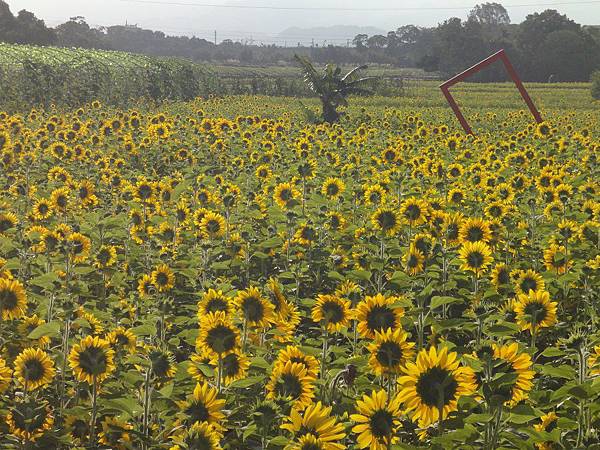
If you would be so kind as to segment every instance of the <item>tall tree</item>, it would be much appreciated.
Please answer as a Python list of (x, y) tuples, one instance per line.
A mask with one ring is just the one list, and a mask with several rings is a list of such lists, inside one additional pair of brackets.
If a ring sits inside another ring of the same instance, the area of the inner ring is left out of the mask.
[(493, 3), (484, 3), (476, 5), (470, 12), (468, 16), (468, 20), (484, 25), (494, 26), (511, 24), (510, 18), (506, 9), (499, 3), (491, 2)]

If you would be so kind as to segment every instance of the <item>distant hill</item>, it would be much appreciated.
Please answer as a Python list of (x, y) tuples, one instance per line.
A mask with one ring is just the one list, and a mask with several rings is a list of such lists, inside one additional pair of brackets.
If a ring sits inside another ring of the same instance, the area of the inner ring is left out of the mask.
[(320, 46), (332, 44), (335, 45), (346, 45), (347, 39), (351, 42), (354, 37), (359, 34), (366, 34), (370, 36), (377, 34), (385, 35), (387, 32), (379, 28), (368, 26), (358, 26), (338, 25), (336, 26), (305, 28), (295, 27), (290, 27), (278, 34), (278, 40), (283, 40), (287, 41), (287, 45), (294, 45), (299, 42), (302, 45), (311, 45), (314, 38), (314, 44)]

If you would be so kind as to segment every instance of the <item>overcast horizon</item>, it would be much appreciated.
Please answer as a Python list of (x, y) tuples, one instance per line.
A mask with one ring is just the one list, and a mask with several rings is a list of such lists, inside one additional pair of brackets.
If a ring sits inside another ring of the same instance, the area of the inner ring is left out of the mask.
[[(268, 1), (262, 0), (236, 1), (202, 0), (173, 0), (166, 4), (169, 0), (138, 1), (134, 0), (88, 0), (84, 2), (76, 0), (53, 1), (41, 0), (6, 0), (14, 14), (26, 8), (51, 26), (56, 26), (74, 16), (83, 16), (91, 26), (135, 24), (143, 28), (162, 31), (170, 35), (192, 35), (213, 41), (216, 29), (218, 42), (228, 38), (236, 41), (251, 40), (256, 43), (272, 43), (283, 44), (279, 33), (293, 26), (303, 28), (326, 27), (339, 25), (373, 27), (386, 31), (395, 29), (403, 25), (434, 26), (450, 17), (466, 18), (469, 11), (476, 3), (470, 6), (463, 0), (449, 0), (445, 1), (425, 0), (416, 7), (407, 0), (394, 1), (371, 0), (366, 7), (364, 1), (352, 0), (314, 0), (308, 1), (288, 0)], [(528, 14), (554, 8), (579, 23), (586, 25), (600, 25), (600, 2), (571, 1), (553, 2), (534, 1), (526, 2), (537, 6), (516, 7), (505, 4), (513, 23), (521, 23)], [(248, 9), (248, 6), (287, 8), (319, 8), (314, 10)], [(329, 41), (339, 43), (354, 36), (336, 35)], [(208, 7), (192, 6), (193, 3), (226, 5), (229, 7)], [(377, 8), (408, 8), (402, 11), (377, 11)], [(321, 8), (333, 8), (364, 9), (360, 11), (326, 10)], [(247, 8), (230, 7), (239, 5)], [(419, 11), (410, 8), (424, 8)]]

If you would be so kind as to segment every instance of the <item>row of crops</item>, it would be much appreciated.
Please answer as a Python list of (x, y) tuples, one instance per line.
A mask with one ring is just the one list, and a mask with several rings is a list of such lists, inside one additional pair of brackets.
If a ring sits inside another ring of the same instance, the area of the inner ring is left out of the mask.
[[(26, 105), (32, 106), (52, 104), (70, 106), (75, 106), (95, 100), (118, 106), (125, 106), (133, 100), (148, 100), (159, 102), (166, 100), (185, 100), (212, 95), (237, 95), (244, 94), (278, 96), (307, 96), (311, 94), (308, 88), (303, 82), (298, 71), (294, 67), (278, 68), (220, 67), (196, 63), (176, 58), (160, 58), (122, 52), (87, 49), (30, 46), (0, 43), (0, 82), (3, 88), (0, 92), (0, 104), (4, 109), (17, 110)], [(381, 77), (372, 87), (378, 94), (405, 93), (407, 89), (405, 74), (380, 70), (375, 74)]]

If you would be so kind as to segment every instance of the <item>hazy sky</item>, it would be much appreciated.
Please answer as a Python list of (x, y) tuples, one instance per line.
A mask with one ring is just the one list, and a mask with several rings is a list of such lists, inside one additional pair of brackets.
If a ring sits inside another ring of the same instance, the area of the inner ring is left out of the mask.
[[(463, 0), (421, 0), (417, 1), (397, 0), (201, 0), (150, 0), (149, 4), (131, 0), (6, 0), (14, 14), (22, 9), (30, 10), (51, 25), (56, 25), (75, 15), (84, 16), (89, 23), (95, 25), (123, 24), (127, 21), (145, 28), (161, 30), (169, 34), (194, 35), (212, 40), (216, 28), (219, 40), (228, 38), (239, 40), (252, 37), (255, 41), (274, 42), (279, 32), (291, 26), (310, 27), (336, 25), (353, 25), (374, 26), (388, 31), (404, 24), (414, 24), (424, 26), (432, 26), (451, 16), (464, 18), (477, 0), (471, 2)], [(518, 24), (528, 14), (550, 8), (556, 9), (582, 24), (600, 24), (600, 1), (568, 0), (505, 0), (505, 4), (513, 22)], [(195, 3), (204, 4), (317, 8), (370, 8), (362, 11), (240, 9), (190, 6)], [(453, 9), (434, 9), (391, 11), (377, 11), (376, 8), (457, 8)], [(524, 4), (537, 6), (509, 7)]]

